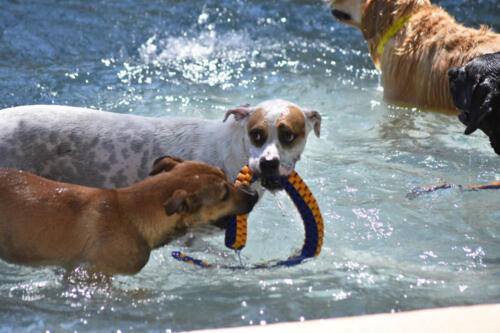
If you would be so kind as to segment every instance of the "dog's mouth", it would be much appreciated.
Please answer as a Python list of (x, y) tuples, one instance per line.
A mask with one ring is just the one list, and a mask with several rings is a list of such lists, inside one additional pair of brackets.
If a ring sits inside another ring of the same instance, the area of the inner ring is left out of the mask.
[(293, 172), (296, 160), (292, 160), (286, 161), (280, 160), (279, 163), (275, 162), (271, 165), (267, 165), (261, 161), (257, 165), (251, 161), (250, 161), (249, 165), (254, 175), (254, 179), (258, 181), (263, 188), (269, 191), (274, 192), (278, 191), (283, 189), (282, 182), (283, 178), (287, 179), (292, 172)]
[(278, 191), (283, 189), (279, 177), (269, 177), (267, 178), (262, 178), (261, 181), (261, 185), (266, 189), (272, 192)]
[(333, 9), (332, 12), (331, 12), (334, 17), (335, 18), (340, 21), (349, 21), (352, 19), (351, 15), (345, 12), (335, 9)]
[(464, 132), (465, 135), (467, 135), (471, 134), (477, 130), (477, 125), (472, 123), (474, 122), (471, 120), (470, 113), (463, 110), (461, 110), (458, 116), (459, 121), (466, 126), (466, 128)]
[(458, 116), (459, 121), (464, 125), (467, 126), (469, 122), (469, 113), (462, 110), (461, 110)]

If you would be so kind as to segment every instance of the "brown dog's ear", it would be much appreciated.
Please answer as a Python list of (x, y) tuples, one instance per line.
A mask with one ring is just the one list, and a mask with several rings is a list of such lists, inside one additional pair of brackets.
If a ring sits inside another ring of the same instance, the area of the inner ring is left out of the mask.
[(303, 110), (307, 120), (307, 121), (311, 124), (315, 134), (318, 138), (320, 137), (321, 121), (322, 119), (320, 114), (318, 111), (307, 109)]
[(199, 200), (195, 194), (188, 195), (188, 193), (184, 190), (180, 189), (175, 191), (174, 193), (164, 204), (165, 211), (167, 216), (170, 216), (177, 213), (178, 214), (194, 213), (197, 209), (198, 210), (201, 204), (200, 204)]
[(228, 110), (225, 115), (223, 122), (224, 122), (228, 119), (230, 115), (234, 115), (235, 119), (239, 121), (243, 119), (249, 115), (252, 110), (252, 108), (250, 104), (245, 104), (236, 108)]
[(167, 172), (174, 168), (176, 165), (183, 162), (183, 160), (175, 157), (168, 156), (164, 156), (155, 160), (153, 164), (152, 170), (149, 175), (152, 176), (164, 171)]
[(183, 211), (187, 211), (187, 208), (185, 204), (185, 200), (187, 196), (187, 192), (184, 190), (176, 190), (173, 194), (164, 204), (165, 211), (167, 216), (170, 216), (176, 213), (182, 213)]

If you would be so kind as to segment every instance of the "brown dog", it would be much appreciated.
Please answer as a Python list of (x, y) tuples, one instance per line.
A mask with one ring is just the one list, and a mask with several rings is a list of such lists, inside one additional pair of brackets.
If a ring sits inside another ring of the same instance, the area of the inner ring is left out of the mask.
[(155, 161), (151, 175), (156, 175), (129, 187), (115, 190), (106, 190), (56, 182), (26, 172), (10, 169), (0, 169), (0, 257), (8, 262), (32, 265), (55, 264), (70, 268), (86, 263), (91, 270), (109, 273), (134, 274), (140, 271), (149, 259), (150, 251), (165, 244), (189, 228), (202, 226), (225, 216), (246, 214), (250, 212), (257, 200), (257, 194), (242, 187), (236, 187), (227, 181), (223, 170), (202, 163), (185, 161), (169, 157), (165, 157)]
[(463, 65), (473, 58), (480, 55), (500, 51), (500, 36), (484, 27), (478, 30), (465, 27), (457, 23), (454, 18), (441, 8), (431, 4), (429, 0), (333, 0), (329, 2), (333, 8), (332, 14), (342, 23), (350, 25), (360, 29), (368, 43), (369, 51), (374, 64), (381, 69), (384, 92), (384, 98), (389, 101), (429, 108), (456, 112), (449, 89), (447, 72), (450, 68)]

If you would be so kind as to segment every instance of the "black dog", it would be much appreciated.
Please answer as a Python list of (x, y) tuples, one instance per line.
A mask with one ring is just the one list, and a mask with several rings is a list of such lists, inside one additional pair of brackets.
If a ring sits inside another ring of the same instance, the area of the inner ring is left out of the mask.
[(466, 127), (464, 134), (469, 135), (479, 128), (490, 138), (491, 145), (496, 153), (500, 156), (500, 52), (482, 55), (477, 57), (468, 62), (465, 66), (452, 68), (448, 73), (450, 89), (456, 108), (460, 110), (459, 119)]

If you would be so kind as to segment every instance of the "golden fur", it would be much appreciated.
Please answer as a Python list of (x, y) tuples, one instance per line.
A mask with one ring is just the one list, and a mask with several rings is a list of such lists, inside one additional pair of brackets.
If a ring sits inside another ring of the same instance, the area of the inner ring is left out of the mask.
[(147, 263), (151, 250), (165, 244), (189, 228), (201, 226), (225, 216), (248, 214), (257, 200), (257, 194), (236, 186), (227, 181), (222, 170), (203, 163), (184, 161), (175, 158), (165, 157), (156, 161), (152, 172), (153, 176), (130, 187), (114, 190), (106, 190), (56, 182), (25, 172), (6, 168), (0, 169), (0, 258), (13, 263), (33, 265), (56, 264), (70, 269), (84, 263), (93, 271), (108, 273), (135, 274)]
[[(450, 68), (463, 65), (473, 58), (480, 55), (500, 51), (500, 35), (483, 26), (479, 29), (468, 28), (456, 22), (454, 18), (440, 7), (431, 4), (429, 0), (332, 0), (331, 5), (334, 9), (334, 15), (343, 23), (356, 27), (361, 30), (368, 43), (369, 52), (374, 63), (381, 70), (385, 98), (389, 101), (440, 110), (456, 111), (450, 94), (447, 73)], [(377, 55), (377, 47), (384, 34), (399, 18), (409, 14), (413, 16), (388, 42), (382, 55)], [(350, 19), (346, 16), (336, 15), (335, 11), (349, 15)], [(362, 13), (356, 13), (360, 8)]]

